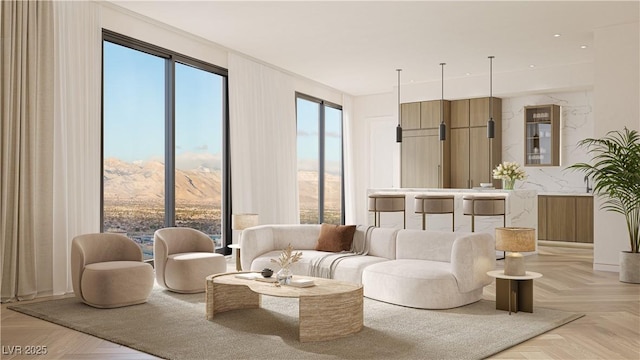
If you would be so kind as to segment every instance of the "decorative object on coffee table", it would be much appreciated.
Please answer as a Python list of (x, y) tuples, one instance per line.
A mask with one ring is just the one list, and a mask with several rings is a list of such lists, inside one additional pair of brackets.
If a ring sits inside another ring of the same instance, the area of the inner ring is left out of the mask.
[(531, 228), (512, 227), (495, 228), (496, 250), (509, 251), (505, 258), (504, 274), (511, 276), (524, 276), (526, 272), (524, 262), (524, 258), (521, 252), (535, 251), (536, 244), (535, 229)]
[(266, 268), (262, 270), (261, 275), (266, 278), (268, 278), (272, 276), (273, 274), (273, 270), (269, 268)]
[(290, 282), (293, 274), (289, 267), (294, 263), (300, 260), (302, 253), (300, 252), (293, 253), (293, 248), (290, 243), (281, 253), (278, 259), (272, 259), (270, 261), (280, 265), (281, 269), (277, 272), (276, 277), (279, 284), (284, 285), (288, 285)]

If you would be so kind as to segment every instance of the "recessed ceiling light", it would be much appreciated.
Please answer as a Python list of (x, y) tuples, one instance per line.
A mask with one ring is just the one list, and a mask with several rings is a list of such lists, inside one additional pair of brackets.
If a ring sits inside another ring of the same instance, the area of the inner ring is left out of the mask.
[(470, 72), (466, 72), (468, 73), (466, 73), (464, 74), (468, 76), (472, 74)]
[(529, 67), (531, 68), (535, 68), (535, 65), (534, 64), (530, 64)]
[(581, 49), (585, 49), (589, 46), (585, 45), (581, 45), (580, 47)]
[(561, 36), (561, 34), (557, 33), (553, 35), (553, 36), (557, 38)]

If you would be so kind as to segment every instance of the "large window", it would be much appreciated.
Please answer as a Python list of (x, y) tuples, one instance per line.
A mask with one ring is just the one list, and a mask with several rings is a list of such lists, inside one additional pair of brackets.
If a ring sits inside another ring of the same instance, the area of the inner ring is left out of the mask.
[(344, 223), (343, 169), (342, 116), (341, 107), (316, 98), (301, 94), (297, 94), (296, 98), (297, 116), (297, 142), (298, 178), (300, 213), (300, 222), (308, 224), (326, 223), (339, 224)]
[(204, 63), (106, 31), (103, 38), (103, 126), (102, 231), (124, 233), (141, 245), (146, 258), (153, 257), (153, 233), (160, 228), (170, 226), (183, 226), (197, 229), (209, 235), (221, 253), (225, 251), (226, 238), (230, 232), (227, 228), (230, 205), (227, 199), (227, 154), (226, 71)]

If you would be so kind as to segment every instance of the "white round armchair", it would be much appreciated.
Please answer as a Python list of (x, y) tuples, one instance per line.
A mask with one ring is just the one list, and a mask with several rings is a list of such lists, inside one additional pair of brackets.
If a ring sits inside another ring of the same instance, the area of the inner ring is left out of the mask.
[(222, 273), (227, 271), (226, 261), (223, 255), (214, 252), (215, 247), (211, 238), (202, 232), (191, 228), (170, 227), (157, 230), (154, 235), (154, 259), (156, 274), (156, 279), (159, 285), (171, 291), (182, 293), (191, 293), (204, 292), (206, 285), (206, 277), (213, 274)]

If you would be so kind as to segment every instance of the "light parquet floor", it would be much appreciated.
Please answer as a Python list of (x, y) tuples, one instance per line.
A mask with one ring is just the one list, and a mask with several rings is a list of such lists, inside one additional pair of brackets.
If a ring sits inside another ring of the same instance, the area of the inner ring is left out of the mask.
[[(592, 250), (541, 246), (538, 255), (526, 257), (527, 269), (542, 273), (544, 277), (534, 281), (534, 307), (544, 307), (582, 313), (586, 316), (495, 355), (492, 359), (627, 359), (640, 360), (640, 285), (619, 283), (617, 273), (601, 272), (592, 270)], [(6, 309), (5, 303), (1, 307), (1, 348), (0, 359), (43, 359), (122, 360), (157, 359), (152, 356), (41, 320)], [(13, 346), (47, 346), (47, 356), (29, 356), (9, 354)], [(485, 288), (484, 297), (490, 300), (495, 300), (495, 284)], [(235, 266), (231, 257), (228, 270), (233, 271)], [(36, 301), (49, 300), (45, 298)]]

